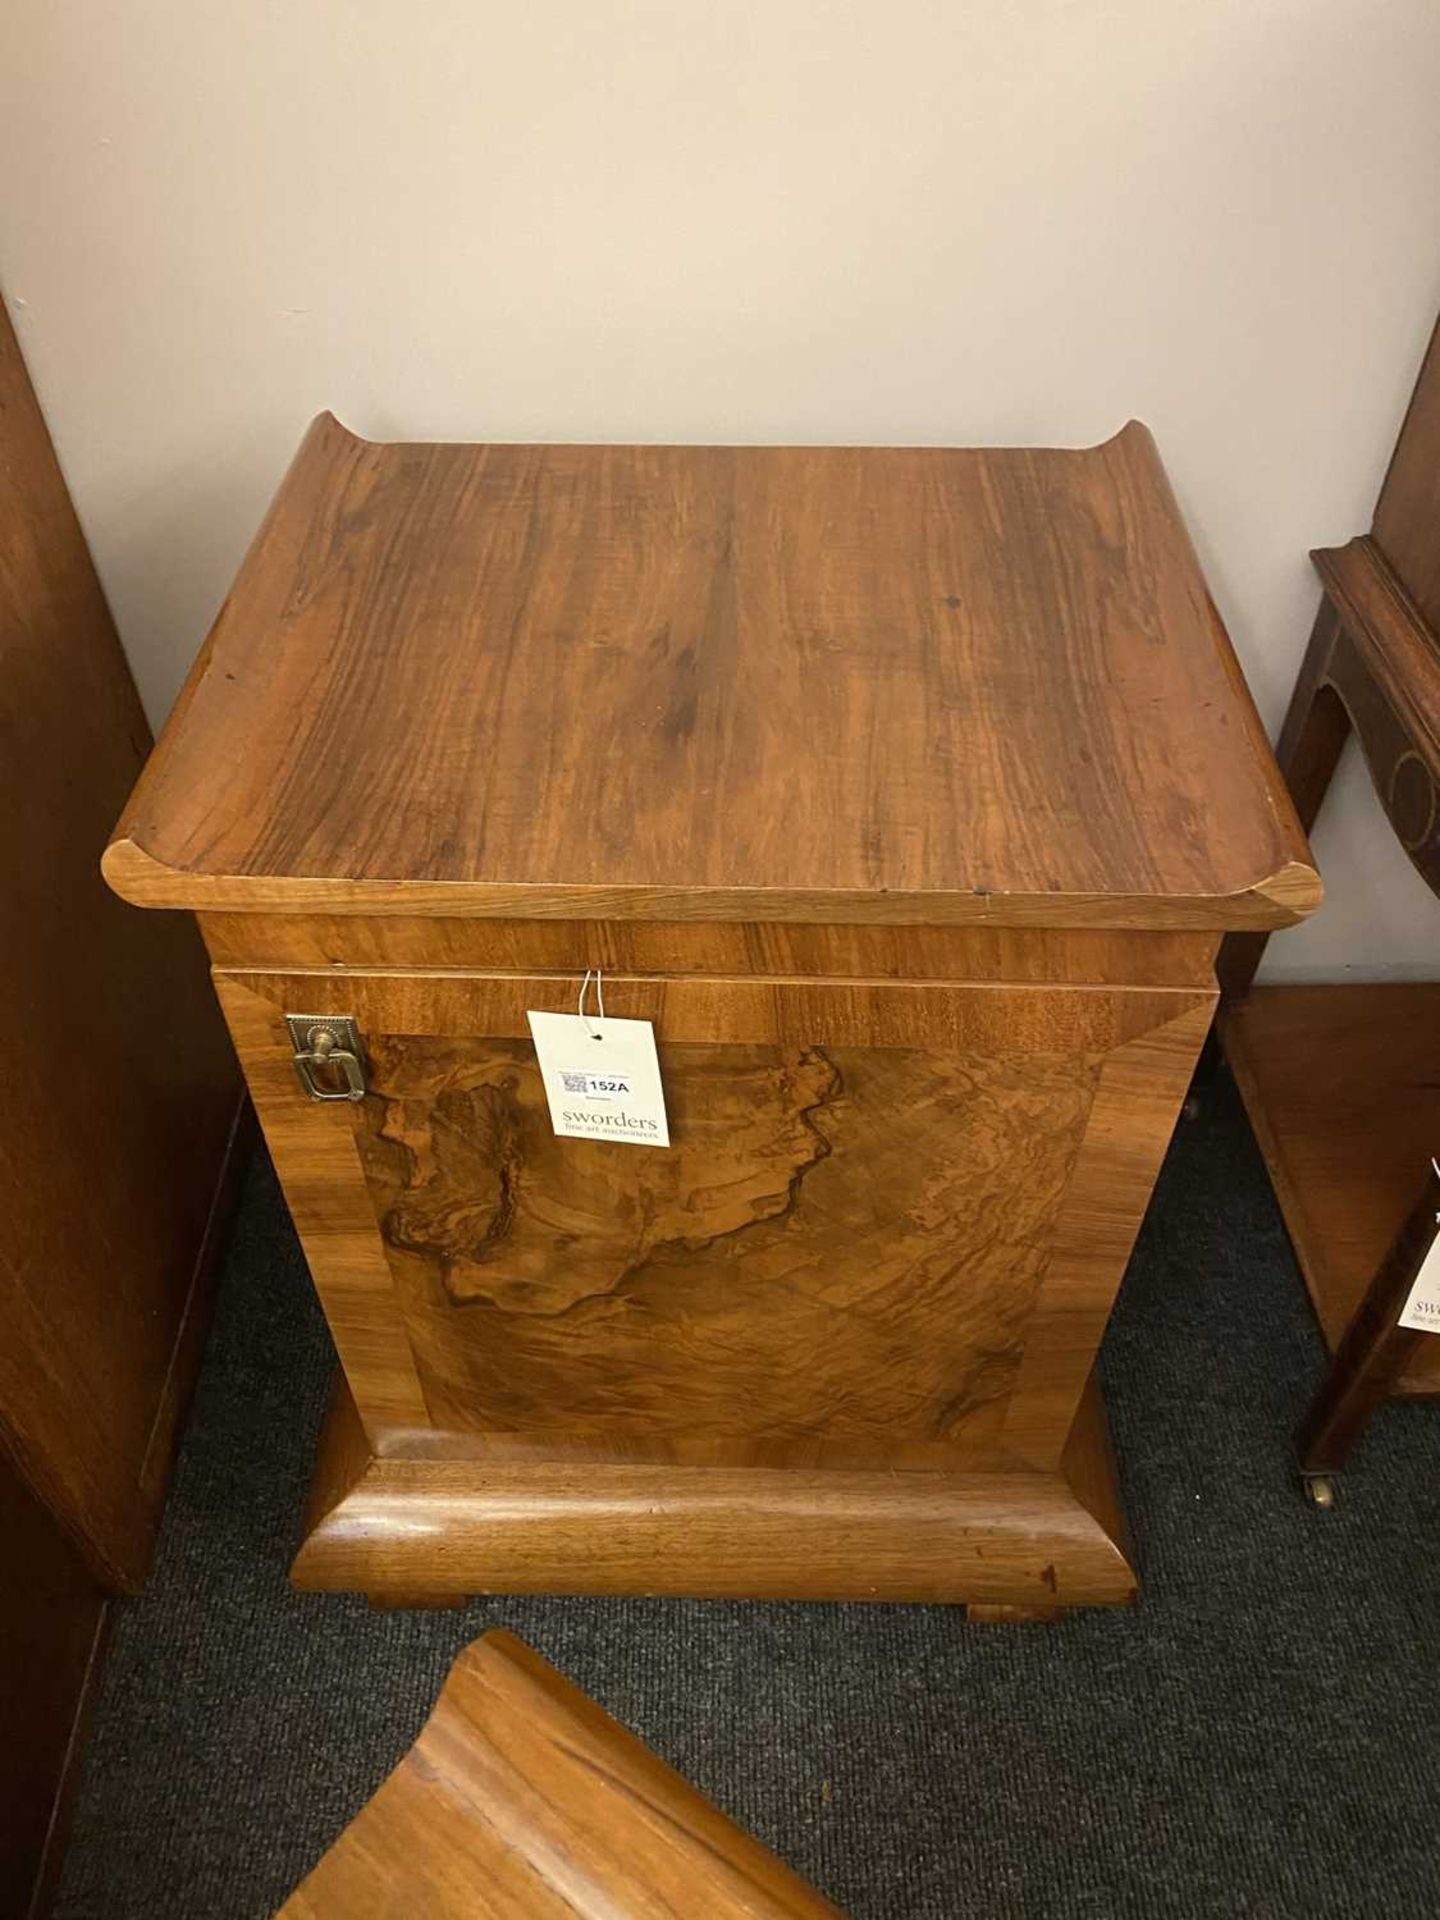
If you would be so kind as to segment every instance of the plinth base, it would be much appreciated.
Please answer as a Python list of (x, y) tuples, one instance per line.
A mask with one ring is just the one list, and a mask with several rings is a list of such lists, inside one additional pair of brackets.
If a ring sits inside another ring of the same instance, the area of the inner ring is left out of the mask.
[(969, 1603), (981, 1618), (1047, 1618), (1070, 1605), (1129, 1604), (1136, 1593), (1099, 1392), (1092, 1380), (1057, 1472), (1015, 1467), (963, 1471), (632, 1463), (619, 1460), (464, 1458), (371, 1453), (348, 1391), (338, 1380), (319, 1451), (304, 1541), (291, 1571), (295, 1585), (312, 1591), (361, 1590), (379, 1605), (438, 1605), (470, 1593), (531, 1592)]

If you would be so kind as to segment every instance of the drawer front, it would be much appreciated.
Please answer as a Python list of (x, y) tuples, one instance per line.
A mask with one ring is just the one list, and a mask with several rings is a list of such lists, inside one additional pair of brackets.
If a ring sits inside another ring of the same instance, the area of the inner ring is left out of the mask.
[[(695, 1460), (934, 1460), (1052, 1459), (1063, 1444), (1210, 1011), (1210, 994), (1173, 990), (607, 976), (607, 1011), (655, 1021), (673, 1145), (667, 1150), (553, 1137), (525, 1010), (574, 1008), (569, 976), (219, 974), (217, 980), (360, 1412), (373, 1434), (426, 1431), (444, 1442)], [(285, 1013), (349, 1013), (364, 1036), (367, 1093), (356, 1103), (314, 1104), (294, 1077)]]

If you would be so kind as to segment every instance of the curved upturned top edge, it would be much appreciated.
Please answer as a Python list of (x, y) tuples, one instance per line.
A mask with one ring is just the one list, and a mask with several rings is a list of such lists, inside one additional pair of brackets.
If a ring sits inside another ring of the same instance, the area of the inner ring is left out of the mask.
[[(1269, 770), (1265, 776), (1274, 833), (1265, 872), (1222, 892), (983, 891), (968, 887), (899, 891), (747, 886), (675, 886), (655, 881), (568, 884), (564, 879), (516, 882), (499, 879), (349, 878), (340, 872), (306, 875), (185, 866), (173, 857), (184, 843), (163, 833), (164, 806), (148, 804), (171, 743), (184, 726), (186, 709), (206, 679), (224, 610), (199, 655), (101, 863), (113, 891), (138, 905), (230, 912), (418, 913), (445, 916), (752, 920), (1115, 929), (1274, 929), (1300, 921), (1320, 903), (1321, 884), (1220, 618), (1211, 607), (1212, 639), (1239, 702), (1242, 735)], [(262, 547), (290, 483), (302, 470), (310, 480), (346, 458), (436, 442), (375, 441), (357, 434), (327, 408), (313, 418), (252, 544), (251, 554)], [(1174, 503), (1155, 439), (1145, 423), (1132, 417), (1106, 440), (1084, 448), (1033, 448), (1028, 451), (1084, 460), (1115, 451), (1146, 470)], [(932, 446), (912, 451), (999, 453), (1007, 450)], [(688, 443), (663, 443), (688, 452)]]
[(112, 840), (101, 859), (102, 871), (112, 890), (136, 906), (194, 911), (484, 918), (619, 919), (1007, 927), (1064, 930), (1273, 930), (1297, 923), (1319, 904), (1324, 889), (1316, 868), (1298, 860), (1227, 895), (1002, 893), (976, 891), (868, 892), (834, 889), (709, 888), (368, 879), (209, 874), (168, 865), (127, 833)]

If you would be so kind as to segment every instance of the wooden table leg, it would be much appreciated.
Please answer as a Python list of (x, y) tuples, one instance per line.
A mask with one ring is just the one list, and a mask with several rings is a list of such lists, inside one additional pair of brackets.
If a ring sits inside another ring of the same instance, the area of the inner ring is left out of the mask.
[(1377, 1402), (1384, 1398), (1425, 1332), (1398, 1325), (1419, 1268), (1435, 1242), (1440, 1211), (1440, 1177), (1432, 1161), (1423, 1194), (1403, 1224), (1335, 1352), (1326, 1377), (1296, 1435), (1301, 1467), (1317, 1504), (1328, 1505), (1332, 1494), (1325, 1477), (1342, 1467), (1353, 1444), (1364, 1429)]

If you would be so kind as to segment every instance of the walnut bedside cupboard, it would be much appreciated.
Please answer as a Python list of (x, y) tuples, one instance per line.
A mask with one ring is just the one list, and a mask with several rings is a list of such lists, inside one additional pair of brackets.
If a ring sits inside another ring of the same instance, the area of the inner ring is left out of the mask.
[[(1318, 877), (1145, 428), (1135, 424), (1091, 451), (371, 444), (322, 415), (308, 432), (106, 854), (107, 877), (132, 902), (197, 913), (224, 1006), (342, 1362), (294, 1579), (401, 1604), (521, 1590), (946, 1600), (999, 1619), (1132, 1599), (1135, 1587), (1094, 1370), (1096, 1350), (1213, 1009), (1220, 936), (1288, 925), (1317, 903)], [(602, 969), (608, 1016), (654, 1022), (673, 1144), (667, 1149), (553, 1136), (526, 1012), (571, 1012), (586, 970)]]

